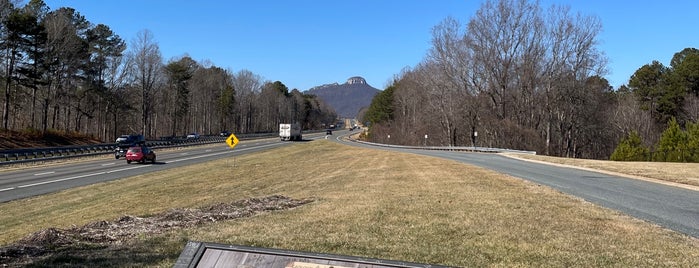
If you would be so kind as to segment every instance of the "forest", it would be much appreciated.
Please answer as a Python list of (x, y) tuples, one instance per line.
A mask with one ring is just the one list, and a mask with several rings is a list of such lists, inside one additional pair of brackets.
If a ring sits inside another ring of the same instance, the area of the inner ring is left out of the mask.
[(129, 44), (110, 29), (108, 25), (91, 23), (74, 8), (64, 7), (52, 10), (41, 0), (32, 0), (22, 7), (10, 0), (0, 0), (0, 103), (2, 107), (2, 128), (6, 131), (33, 131), (37, 132), (58, 131), (89, 135), (106, 142), (112, 142), (121, 134), (140, 133), (151, 139), (180, 136), (195, 132), (205, 135), (228, 131), (239, 133), (276, 132), (280, 122), (300, 122), (305, 129), (318, 129), (337, 120), (334, 110), (314, 96), (305, 94), (296, 89), (290, 90), (280, 81), (271, 82), (248, 70), (234, 71), (215, 66), (210, 62), (197, 62), (184, 53), (181, 57), (164, 60), (153, 33), (143, 29)]
[[(580, 158), (649, 161), (699, 161), (699, 49), (681, 48), (674, 54), (639, 67), (626, 84), (614, 89), (605, 78), (608, 58), (598, 47), (603, 26), (599, 17), (572, 12), (570, 7), (555, 5), (544, 7), (537, 0), (486, 0), (465, 23), (449, 17), (433, 27), (430, 49), (421, 62), (397, 72), (391, 84), (374, 98), (371, 106), (360, 112), (359, 120), (370, 124), (369, 140), (376, 142), (410, 145), (450, 146), (479, 146), (536, 151), (543, 155)], [(280, 81), (268, 81), (249, 70), (234, 71), (216, 66), (208, 61), (198, 62), (186, 55), (165, 60), (151, 31), (142, 30), (129, 44), (104, 24), (92, 24), (74, 8), (64, 7), (52, 10), (41, 0), (32, 0), (22, 7), (10, 0), (0, 0), (0, 104), (2, 108), (2, 128), (6, 131), (60, 131), (82, 133), (107, 142), (122, 134), (140, 133), (151, 139), (184, 135), (191, 132), (214, 134), (224, 130), (239, 133), (275, 132), (279, 122), (301, 122), (304, 129), (320, 129), (337, 120), (333, 109), (316, 97), (287, 87)], [(669, 58), (669, 67), (660, 63)]]
[(671, 56), (670, 66), (665, 66), (657, 60), (640, 67), (629, 79), (628, 84), (615, 89), (605, 80), (607, 57), (598, 47), (602, 25), (598, 17), (571, 12), (570, 7), (553, 5), (544, 9), (538, 1), (518, 0), (485, 1), (466, 23), (448, 17), (432, 29), (431, 48), (422, 62), (397, 74), (390, 86), (375, 97), (370, 107), (362, 112), (363, 121), (371, 124), (370, 140), (377, 142), (411, 145), (456, 146), (478, 146), (536, 151), (544, 155), (579, 158), (649, 161), (699, 161), (699, 50), (692, 48), (682, 49)]

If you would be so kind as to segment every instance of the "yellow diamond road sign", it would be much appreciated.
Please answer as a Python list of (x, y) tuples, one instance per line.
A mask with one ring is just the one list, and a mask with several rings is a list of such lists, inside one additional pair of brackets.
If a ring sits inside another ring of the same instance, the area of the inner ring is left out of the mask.
[(238, 138), (233, 134), (231, 134), (226, 140), (226, 142), (232, 150), (239, 142)]

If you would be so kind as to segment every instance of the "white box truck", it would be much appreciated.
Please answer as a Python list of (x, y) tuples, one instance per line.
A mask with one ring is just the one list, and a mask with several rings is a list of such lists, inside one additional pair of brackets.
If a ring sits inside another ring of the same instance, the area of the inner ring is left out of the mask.
[(297, 140), (302, 140), (302, 133), (300, 124), (296, 123), (292, 123), (294, 124), (280, 124), (279, 129), (279, 135), (281, 140), (283, 141), (290, 140), (290, 141)]

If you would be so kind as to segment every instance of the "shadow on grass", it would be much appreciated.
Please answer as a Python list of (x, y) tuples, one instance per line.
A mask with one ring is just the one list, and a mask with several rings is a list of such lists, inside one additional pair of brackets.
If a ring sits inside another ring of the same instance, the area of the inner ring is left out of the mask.
[[(78, 246), (78, 245), (63, 248), (47, 253), (42, 257), (34, 259), (32, 263), (19, 263), (9, 264), (10, 266), (19, 265), (25, 267), (147, 267), (151, 267), (158, 264), (169, 263), (174, 263), (179, 256), (182, 249), (186, 243), (186, 239), (178, 240), (169, 238), (165, 236), (157, 236), (120, 245), (101, 246), (87, 245)], [(156, 248), (161, 250), (154, 251)]]

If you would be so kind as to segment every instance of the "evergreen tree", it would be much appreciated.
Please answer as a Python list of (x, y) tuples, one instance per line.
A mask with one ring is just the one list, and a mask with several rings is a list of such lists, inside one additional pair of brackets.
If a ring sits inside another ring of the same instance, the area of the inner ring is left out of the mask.
[(688, 157), (687, 161), (694, 162), (699, 162), (699, 123), (688, 123), (686, 127), (687, 139), (687, 143)]
[(166, 75), (172, 91), (171, 95), (174, 95), (174, 110), (172, 113), (172, 123), (171, 135), (175, 135), (180, 130), (187, 131), (189, 127), (185, 119), (190, 110), (191, 103), (189, 82), (192, 78), (199, 65), (194, 60), (189, 57), (184, 57), (178, 60), (169, 62), (164, 69)]
[(369, 107), (365, 114), (363, 121), (365, 122), (369, 121), (371, 125), (375, 125), (375, 124), (389, 121), (393, 119), (393, 93), (395, 89), (395, 84), (387, 88), (383, 91), (379, 93), (373, 98), (372, 102)]
[(688, 157), (687, 147), (688, 139), (687, 133), (682, 130), (675, 118), (671, 118), (666, 129), (663, 133), (659, 142), (654, 158), (655, 161), (680, 162), (686, 162)]
[(612, 154), (609, 160), (618, 161), (646, 161), (649, 154), (649, 149), (643, 145), (642, 140), (640, 136), (636, 131), (632, 131), (627, 137), (623, 139)]

